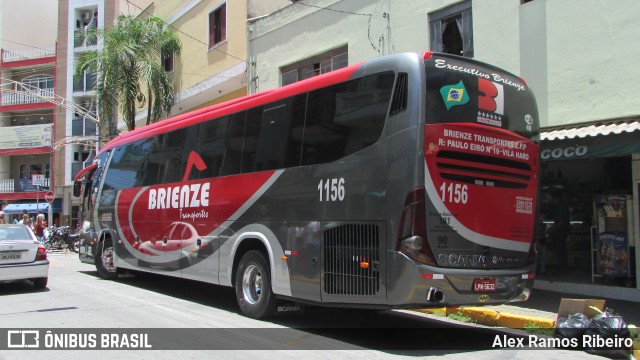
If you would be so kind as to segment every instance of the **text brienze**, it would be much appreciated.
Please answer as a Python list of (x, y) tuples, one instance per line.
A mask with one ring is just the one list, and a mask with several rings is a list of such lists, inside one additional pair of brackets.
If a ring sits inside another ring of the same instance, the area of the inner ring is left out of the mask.
[(611, 338), (605, 338), (593, 335), (583, 335), (582, 338), (561, 338), (539, 337), (535, 335), (529, 335), (528, 338), (523, 337), (519, 338), (508, 337), (507, 335), (496, 335), (492, 345), (493, 348), (516, 348), (520, 347), (541, 348), (630, 348), (633, 344), (632, 338), (625, 338), (616, 336)]
[(209, 201), (210, 183), (206, 183), (202, 184), (194, 184), (171, 187), (151, 189), (149, 191), (148, 209), (172, 209), (192, 208), (205, 207), (209, 206)]

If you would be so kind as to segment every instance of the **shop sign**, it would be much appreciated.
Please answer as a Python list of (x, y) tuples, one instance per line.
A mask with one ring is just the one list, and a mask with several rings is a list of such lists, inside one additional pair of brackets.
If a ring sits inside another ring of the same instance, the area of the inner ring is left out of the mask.
[(640, 153), (640, 133), (637, 132), (628, 134), (592, 137), (577, 139), (573, 139), (546, 141), (542, 141), (540, 155), (542, 161), (569, 160), (604, 157), (623, 156)]

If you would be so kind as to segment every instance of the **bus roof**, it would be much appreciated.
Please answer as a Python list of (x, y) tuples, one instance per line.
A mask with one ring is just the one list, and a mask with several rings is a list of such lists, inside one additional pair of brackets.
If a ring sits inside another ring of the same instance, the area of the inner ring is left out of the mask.
[(119, 135), (110, 141), (101, 149), (99, 153), (145, 138), (169, 132), (183, 127), (230, 114), (274, 101), (310, 91), (348, 80), (351, 76), (363, 63), (359, 63), (354, 65), (336, 70), (329, 73), (310, 78), (276, 89), (267, 90), (196, 110), (184, 113)]

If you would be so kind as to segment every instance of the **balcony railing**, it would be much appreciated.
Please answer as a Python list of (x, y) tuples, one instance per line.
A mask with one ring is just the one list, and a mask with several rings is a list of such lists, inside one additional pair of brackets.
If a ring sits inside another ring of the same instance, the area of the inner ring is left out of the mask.
[(97, 35), (93, 32), (88, 32), (85, 30), (76, 30), (74, 33), (74, 48), (85, 47), (90, 46), (97, 45)]
[(95, 90), (96, 84), (96, 73), (86, 73), (81, 77), (74, 77), (73, 92), (84, 92), (91, 91)]
[(5, 62), (21, 61), (41, 58), (54, 57), (56, 53), (55, 50), (55, 45), (51, 45), (46, 47), (31, 48), (18, 50), (13, 50), (3, 49), (2, 54), (2, 61)]
[(32, 93), (33, 91), (34, 95), (29, 95), (22, 92), (14, 92), (16, 93), (2, 91), (1, 106), (26, 104), (39, 103), (47, 102), (44, 98), (53, 98), (55, 94), (54, 88), (47, 88), (43, 89), (28, 90)]
[[(37, 187), (32, 184), (32, 179), (28, 178), (22, 179), (0, 179), (0, 193), (9, 193), (30, 192), (34, 192), (38, 191)], [(39, 190), (44, 191), (49, 190), (50, 186), (50, 178), (45, 178), (44, 186), (40, 186)]]

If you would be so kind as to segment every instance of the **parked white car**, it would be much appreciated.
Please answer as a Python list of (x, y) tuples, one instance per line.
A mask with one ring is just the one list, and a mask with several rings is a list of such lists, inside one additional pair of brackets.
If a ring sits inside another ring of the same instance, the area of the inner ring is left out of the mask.
[(46, 250), (42, 244), (37, 240), (33, 232), (26, 225), (18, 225), (0, 224), (0, 281), (17, 280), (31, 280), (36, 289), (42, 289), (46, 287), (48, 279), (49, 263)]

